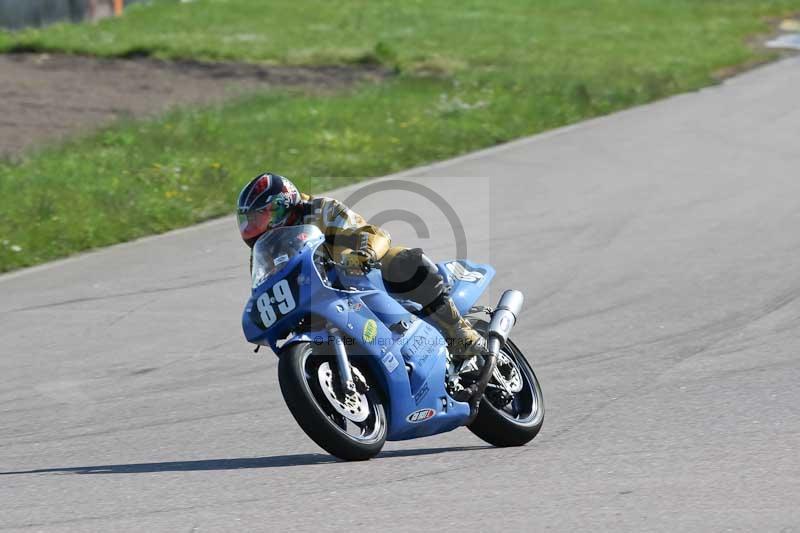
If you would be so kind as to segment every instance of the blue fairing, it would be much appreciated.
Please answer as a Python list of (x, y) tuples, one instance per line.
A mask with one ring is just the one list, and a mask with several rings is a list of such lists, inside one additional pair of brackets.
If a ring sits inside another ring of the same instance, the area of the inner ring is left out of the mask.
[[(322, 345), (328, 342), (330, 330), (335, 329), (343, 333), (348, 355), (352, 362), (369, 370), (372, 379), (382, 391), (387, 403), (388, 440), (403, 440), (446, 432), (464, 424), (469, 415), (469, 406), (450, 397), (445, 389), (446, 345), (442, 336), (434, 327), (412, 314), (384, 291), (379, 272), (375, 271), (366, 276), (346, 277), (339, 272), (340, 285), (335, 285), (336, 272), (328, 272), (329, 278), (324, 281), (314, 261), (314, 252), (323, 241), (314, 239), (300, 252), (288, 260), (282, 259), (281, 268), (255, 287), (243, 314), (242, 325), (247, 340), (253, 343), (270, 345), (278, 355), (287, 344), (301, 342)], [(495, 274), (490, 266), (458, 261), (466, 271), (454, 266), (440, 265), (442, 272), (453, 285), (452, 296), (463, 313), (473, 305)], [(437, 414), (421, 422), (410, 422), (407, 417), (423, 409), (432, 409)], [(329, 330), (310, 330), (297, 326), (304, 324), (329, 324)], [(405, 332), (396, 326), (402, 321), (409, 327)], [(349, 287), (345, 291), (335, 286)]]
[(445, 279), (446, 284), (451, 286), (450, 294), (461, 314), (467, 314), (471, 308), (485, 291), (495, 275), (495, 269), (489, 265), (475, 263), (468, 260), (456, 260), (437, 264), (440, 273)]

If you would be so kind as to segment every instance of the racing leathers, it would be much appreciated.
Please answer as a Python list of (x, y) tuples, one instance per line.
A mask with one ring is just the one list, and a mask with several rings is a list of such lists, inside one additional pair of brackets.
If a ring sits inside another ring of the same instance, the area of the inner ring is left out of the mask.
[(473, 356), (486, 354), (486, 343), (483, 337), (462, 317), (453, 301), (446, 292), (444, 281), (434, 262), (425, 255), (421, 249), (392, 246), (390, 235), (379, 227), (368, 223), (364, 218), (337, 200), (325, 197), (313, 197), (303, 194), (299, 208), (303, 211), (295, 219), (297, 224), (309, 224), (318, 227), (326, 238), (325, 246), (332, 257), (349, 267), (359, 268), (371, 262), (380, 262), (383, 281), (388, 292), (396, 298), (412, 300), (422, 306), (420, 316), (429, 318), (443, 333), (452, 357), (465, 359)]

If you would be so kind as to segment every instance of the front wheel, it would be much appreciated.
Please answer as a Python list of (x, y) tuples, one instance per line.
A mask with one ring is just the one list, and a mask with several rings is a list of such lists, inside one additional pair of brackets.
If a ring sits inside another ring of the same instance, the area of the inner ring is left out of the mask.
[[(335, 359), (332, 355), (315, 353), (310, 343), (299, 343), (287, 347), (280, 355), (278, 370), (280, 388), (285, 401), (294, 418), (307, 435), (322, 448), (338, 458), (351, 461), (368, 460), (380, 452), (386, 440), (387, 430), (386, 414), (381, 400), (374, 387), (364, 394), (354, 393), (345, 394), (340, 385)], [(364, 377), (355, 366), (352, 371), (366, 382)]]
[[(532, 368), (518, 347), (508, 340), (502, 349), (498, 359), (498, 368), (481, 401), (476, 419), (467, 427), (471, 432), (488, 443), (498, 447), (522, 446), (534, 439), (541, 429), (544, 418), (544, 405), (541, 387)], [(509, 393), (504, 387), (500, 387), (496, 378), (498, 371), (508, 387), (514, 392)], [(485, 332), (485, 323), (477, 323), (476, 328)]]

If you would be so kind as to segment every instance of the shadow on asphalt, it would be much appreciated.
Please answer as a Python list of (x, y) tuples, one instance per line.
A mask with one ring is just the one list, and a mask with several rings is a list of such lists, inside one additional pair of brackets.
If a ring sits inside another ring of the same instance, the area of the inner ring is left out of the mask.
[[(222, 470), (255, 469), (330, 464), (342, 462), (332, 456), (324, 454), (294, 454), (290, 455), (252, 458), (219, 459), (188, 461), (88, 466), (54, 468), (14, 471), (0, 471), (0, 475), (44, 474), (51, 473), (80, 474), (125, 474), (171, 472), (206, 471)], [(448, 447), (384, 451), (375, 460), (391, 458), (421, 456), (453, 452), (488, 449), (492, 446), (467, 446), (465, 447)]]

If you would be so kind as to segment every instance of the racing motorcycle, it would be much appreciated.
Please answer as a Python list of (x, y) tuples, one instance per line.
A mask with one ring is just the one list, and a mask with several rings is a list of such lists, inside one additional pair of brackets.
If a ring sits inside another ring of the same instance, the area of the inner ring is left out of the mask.
[(474, 305), (495, 275), (493, 267), (460, 259), (437, 265), (460, 312), (487, 338), (490, 355), (463, 360), (451, 357), (441, 332), (422, 317), (419, 304), (395, 299), (385, 291), (377, 262), (355, 272), (335, 261), (324, 246), (325, 238), (317, 226), (301, 225), (275, 229), (264, 234), (253, 247), (252, 293), (242, 316), (243, 332), (250, 343), (269, 346), (279, 357), (278, 374), (281, 391), (290, 412), (307, 435), (326, 451), (342, 460), (367, 460), (378, 454), (387, 440), (405, 440), (442, 433), (463, 426), (494, 446), (521, 446), (532, 440), (542, 428), (544, 413), (542, 390), (529, 362), (509, 336), (523, 305), (523, 295), (514, 289), (505, 292), (494, 309)]

